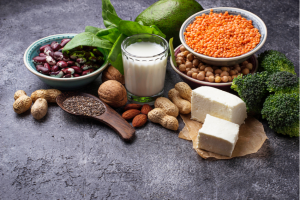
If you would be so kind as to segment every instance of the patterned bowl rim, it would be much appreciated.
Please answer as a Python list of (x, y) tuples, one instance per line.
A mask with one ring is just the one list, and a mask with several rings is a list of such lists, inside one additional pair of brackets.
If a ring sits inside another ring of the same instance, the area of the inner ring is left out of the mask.
[(65, 38), (69, 37), (73, 38), (73, 37), (78, 34), (75, 33), (65, 33), (61, 34), (57, 34), (48, 36), (35, 41), (27, 48), (24, 54), (23, 60), (26, 67), (30, 72), (40, 77), (45, 79), (57, 81), (62, 82), (74, 81), (79, 80), (87, 79), (90, 77), (92, 77), (102, 72), (108, 65), (108, 61), (107, 57), (106, 60), (99, 69), (98, 69), (91, 73), (84, 76), (69, 78), (60, 78), (48, 76), (38, 72), (32, 68), (30, 62), (32, 62), (30, 59), (30, 55), (32, 54), (33, 50), (40, 47), (41, 46), (40, 43), (46, 40), (53, 40), (57, 37)]
[[(170, 63), (173, 69), (178, 75), (182, 76), (187, 79), (195, 83), (203, 85), (216, 86), (229, 86), (233, 83), (232, 82), (222, 83), (214, 83), (203, 81), (198, 80), (188, 76), (180, 71), (179, 70), (174, 64), (171, 55), (170, 58)], [(255, 73), (257, 71), (258, 67), (258, 62), (257, 57), (255, 54), (251, 56), (254, 56), (256, 64), (256, 68), (254, 69), (253, 70), (251, 73)], [(176, 51), (178, 51), (178, 50), (182, 45), (182, 44), (180, 45), (174, 49), (174, 52), (176, 56)]]
[[(264, 44), (266, 40), (267, 36), (267, 28), (264, 22), (258, 16), (253, 13), (250, 12), (243, 9), (231, 7), (217, 7), (215, 8), (210, 8), (196, 13), (184, 21), (180, 29), (179, 35), (180, 39), (181, 42), (184, 47), (195, 55), (199, 57), (206, 58), (204, 59), (215, 61), (233, 61), (237, 59), (241, 59), (245, 57), (250, 56), (260, 49)], [(209, 12), (212, 9), (217, 12), (234, 11), (235, 11), (247, 14), (247, 17), (251, 16), (250, 17), (252, 21), (255, 17), (262, 26), (262, 30), (260, 30), (260, 34), (262, 34), (262, 32), (265, 32), (263, 39), (255, 48), (248, 52), (239, 56), (228, 58), (217, 58), (209, 56), (204, 55), (196, 52), (186, 44), (185, 39), (183, 34), (186, 28), (189, 24), (193, 22), (196, 16), (200, 16), (201, 14)]]

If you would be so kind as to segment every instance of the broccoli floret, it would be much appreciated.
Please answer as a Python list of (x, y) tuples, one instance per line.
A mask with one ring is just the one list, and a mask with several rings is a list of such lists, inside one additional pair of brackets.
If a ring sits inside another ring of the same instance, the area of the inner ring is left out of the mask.
[(291, 137), (299, 137), (299, 93), (285, 94), (276, 94), (268, 96), (266, 100), (263, 105), (262, 114), (262, 118), (267, 120), (270, 127), (275, 131), (284, 135), (288, 135)]
[(287, 71), (293, 74), (296, 74), (294, 70), (294, 66), (292, 62), (282, 53), (278, 51), (274, 50), (268, 50), (264, 52), (260, 54), (259, 54), (258, 58), (259, 66), (259, 70), (262, 71), (268, 71), (269, 73), (273, 73), (281, 71)]
[(259, 73), (249, 74), (245, 76), (237, 76), (239, 77), (233, 79), (233, 82), (231, 88), (235, 90), (243, 101), (246, 103), (247, 108), (247, 112), (249, 112), (255, 114), (260, 114), (263, 104), (264, 101), (268, 94), (266, 83), (266, 81), (268, 77), (268, 72), (257, 72)]
[(282, 72), (277, 72), (273, 74), (271, 74), (266, 83), (267, 85), (267, 90), (270, 92), (275, 92), (276, 94), (281, 93), (298, 93), (299, 91), (299, 80), (298, 76), (293, 74), (289, 72), (284, 71)]

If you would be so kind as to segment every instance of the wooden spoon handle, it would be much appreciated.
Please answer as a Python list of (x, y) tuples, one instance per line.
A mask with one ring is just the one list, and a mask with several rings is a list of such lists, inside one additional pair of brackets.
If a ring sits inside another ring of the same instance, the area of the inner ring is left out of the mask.
[(135, 129), (124, 119), (115, 111), (111, 108), (107, 106), (107, 111), (102, 115), (97, 118), (115, 130), (120, 136), (123, 140), (127, 141), (131, 141), (133, 138), (135, 134)]

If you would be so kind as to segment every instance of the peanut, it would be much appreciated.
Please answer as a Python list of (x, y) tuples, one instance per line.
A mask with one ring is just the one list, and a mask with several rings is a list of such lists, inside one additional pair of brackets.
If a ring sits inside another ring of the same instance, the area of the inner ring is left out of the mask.
[(174, 88), (170, 90), (168, 94), (169, 99), (178, 107), (180, 113), (183, 114), (189, 114), (191, 111), (191, 104), (190, 102), (186, 100), (181, 98), (178, 91)]
[(177, 130), (179, 126), (178, 120), (173, 116), (167, 115), (165, 111), (163, 109), (159, 108), (155, 108), (148, 113), (148, 117), (150, 121), (154, 123), (158, 123), (162, 125), (164, 127), (171, 130)]
[(175, 84), (175, 88), (179, 93), (180, 97), (190, 102), (191, 102), (192, 89), (191, 89), (189, 85), (184, 82), (177, 82), (179, 83)]
[(157, 98), (154, 104), (155, 108), (160, 108), (167, 114), (172, 116), (177, 117), (179, 113), (179, 111), (178, 107), (174, 104), (167, 98), (163, 97), (158, 97), (160, 98)]
[(38, 120), (44, 117), (47, 113), (48, 106), (47, 101), (43, 98), (38, 98), (34, 103), (31, 109), (31, 113), (34, 118)]

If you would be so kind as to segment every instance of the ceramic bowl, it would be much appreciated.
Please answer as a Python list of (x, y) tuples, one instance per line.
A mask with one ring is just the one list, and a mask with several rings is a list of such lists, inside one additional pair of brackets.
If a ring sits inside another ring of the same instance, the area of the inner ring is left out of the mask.
[(196, 16), (200, 16), (203, 14), (209, 14), (211, 9), (207, 9), (197, 13), (191, 16), (182, 24), (179, 35), (181, 42), (185, 48), (200, 60), (206, 63), (211, 65), (222, 66), (229, 66), (237, 64), (249, 59), (256, 52), (263, 46), (266, 40), (267, 36), (267, 29), (263, 21), (256, 15), (248, 11), (242, 9), (230, 7), (218, 7), (216, 8), (211, 8), (213, 9), (213, 13), (225, 13), (227, 10), (230, 15), (240, 15), (248, 20), (252, 20), (252, 23), (254, 27), (258, 29), (261, 35), (260, 42), (255, 48), (248, 52), (242, 55), (234, 57), (228, 58), (217, 58), (204, 55), (196, 52), (186, 44), (184, 33), (188, 25), (194, 22)]
[(65, 33), (67, 34), (62, 34), (52, 35), (42, 38), (34, 42), (29, 46), (25, 52), (24, 57), (24, 63), (28, 70), (38, 77), (39, 79), (51, 87), (63, 90), (72, 90), (80, 88), (88, 84), (97, 78), (101, 73), (108, 65), (108, 60), (106, 57), (104, 64), (98, 69), (94, 71), (94, 72), (87, 75), (78, 77), (70, 78), (58, 78), (45, 75), (36, 71), (35, 65), (32, 61), (33, 58), (39, 54), (39, 48), (44, 45), (49, 44), (53, 41), (56, 41), (60, 43), (62, 39), (66, 39), (67, 38), (71, 39), (77, 34), (69, 33)]
[[(193, 89), (194, 89), (201, 86), (209, 86), (213, 87), (226, 91), (230, 91), (230, 89), (232, 82), (222, 83), (214, 83), (203, 81), (198, 80), (188, 76), (184, 73), (180, 71), (179, 70), (174, 64), (171, 58), (170, 57), (170, 62), (173, 69), (176, 73), (180, 75), (181, 79), (185, 82)], [(252, 55), (247, 61), (250, 63), (252, 63), (253, 67), (250, 73), (254, 73), (257, 71), (258, 65), (257, 57), (254, 55)], [(180, 47), (183, 45), (179, 45), (174, 51), (175, 51), (175, 55), (176, 57), (179, 52), (180, 54)]]

